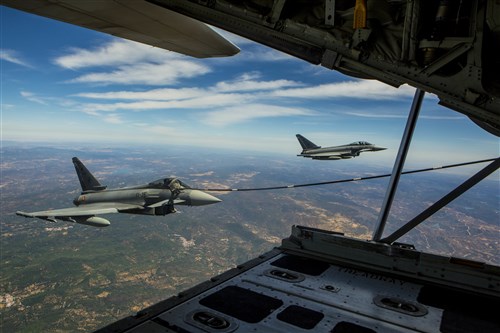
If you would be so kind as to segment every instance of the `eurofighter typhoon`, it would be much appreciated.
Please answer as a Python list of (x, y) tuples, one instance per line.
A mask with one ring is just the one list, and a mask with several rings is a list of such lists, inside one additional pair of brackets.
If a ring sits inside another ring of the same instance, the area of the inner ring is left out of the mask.
[(315, 144), (298, 133), (296, 136), (303, 150), (299, 156), (320, 160), (330, 160), (349, 159), (360, 155), (361, 152), (376, 151), (380, 151), (388, 148), (379, 147), (366, 141), (358, 141), (345, 145), (326, 147), (323, 148)]
[(115, 213), (123, 213), (162, 216), (176, 212), (174, 204), (193, 206), (198, 206), (216, 203), (222, 200), (199, 190), (195, 190), (176, 178), (163, 178), (144, 185), (114, 189), (108, 189), (98, 181), (78, 158), (72, 158), (82, 189), (81, 194), (72, 201), (76, 207), (51, 210), (28, 213), (20, 211), (16, 212), (17, 215), (32, 218), (37, 218), (53, 222), (59, 220), (99, 227), (105, 227), (110, 225), (109, 221), (96, 215)]

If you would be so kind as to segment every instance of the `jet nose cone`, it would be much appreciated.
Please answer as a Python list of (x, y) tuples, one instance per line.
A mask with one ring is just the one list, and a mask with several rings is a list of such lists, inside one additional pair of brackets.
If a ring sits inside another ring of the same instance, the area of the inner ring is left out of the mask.
[(197, 190), (192, 190), (189, 195), (190, 203), (193, 206), (198, 206), (212, 204), (217, 203), (223, 201), (207, 193)]
[(373, 150), (376, 151), (386, 150), (388, 148), (382, 147), (378, 147), (377, 146), (373, 147)]

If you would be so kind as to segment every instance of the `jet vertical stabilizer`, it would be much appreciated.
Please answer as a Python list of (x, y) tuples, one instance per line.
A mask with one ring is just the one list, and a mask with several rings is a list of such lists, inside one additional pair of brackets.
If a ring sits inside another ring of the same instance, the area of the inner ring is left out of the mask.
[(296, 136), (301, 146), (302, 146), (303, 150), (312, 149), (317, 149), (322, 147), (318, 146), (312, 142), (301, 135), (300, 134), (296, 134)]
[(106, 186), (100, 184), (99, 182), (91, 173), (85, 166), (76, 156), (72, 160), (82, 188), (82, 192), (93, 191), (100, 191), (106, 189)]

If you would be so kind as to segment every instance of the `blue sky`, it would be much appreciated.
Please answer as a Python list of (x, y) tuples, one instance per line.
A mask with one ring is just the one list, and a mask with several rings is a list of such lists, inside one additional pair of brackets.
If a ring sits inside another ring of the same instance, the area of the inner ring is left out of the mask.
[[(359, 141), (368, 141), (390, 149), (380, 152), (363, 154), (360, 163), (393, 164), (414, 92), (413, 88), (406, 86), (396, 89), (376, 81), (356, 79), (294, 58), (230, 34), (224, 34), (242, 49), (241, 53), (234, 57), (214, 59), (195, 59), (59, 22), (24, 13), (1, 6), (1, 120), (2, 140), (128, 145), (133, 144), (157, 144), (236, 149), (294, 155), (301, 151), (294, 135), (299, 132), (318, 145), (327, 146)], [(410, 163), (427, 166), (494, 157), (499, 154), (499, 139), (483, 131), (461, 114), (439, 106), (435, 97), (427, 93), (408, 159)], [(331, 163), (353, 163), (348, 161)]]

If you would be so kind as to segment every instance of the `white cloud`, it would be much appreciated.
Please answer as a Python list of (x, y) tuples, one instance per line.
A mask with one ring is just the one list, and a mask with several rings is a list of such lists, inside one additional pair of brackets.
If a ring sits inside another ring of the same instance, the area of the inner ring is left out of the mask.
[(86, 83), (107, 85), (112, 84), (121, 84), (130, 85), (134, 84), (155, 85), (172, 85), (182, 78), (190, 78), (203, 75), (211, 71), (205, 63), (178, 54), (131, 41), (121, 40), (113, 40), (103, 45), (90, 50), (77, 48), (70, 49), (69, 53), (54, 59), (54, 63), (64, 68), (71, 69), (88, 69), (98, 67), (113, 68), (109, 70), (96, 72), (88, 72), (69, 81), (73, 83)]
[(287, 89), (273, 92), (271, 95), (278, 97), (310, 98), (314, 99), (327, 98), (351, 98), (377, 100), (386, 100), (410, 97), (414, 95), (415, 89), (406, 85), (403, 86), (398, 89), (389, 86), (378, 81), (370, 80), (364, 80), (360, 81), (350, 81), (337, 83), (325, 84), (310, 87)]
[[(357, 117), (368, 118), (402, 119), (407, 119), (409, 115), (405, 114), (392, 114), (388, 113), (370, 112), (353, 112), (347, 111), (349, 112), (344, 112), (344, 114)], [(460, 115), (454, 116), (439, 116), (420, 115), (418, 119), (422, 119), (445, 120), (461, 120), (466, 118)]]
[(78, 107), (81, 104), (76, 101), (62, 97), (46, 96), (31, 92), (27, 91), (20, 91), (20, 95), (27, 100), (31, 102), (37, 103), (43, 105), (49, 105), (54, 106), (56, 105), (63, 108), (67, 110), (72, 110)]
[(281, 79), (283, 80), (265, 81), (244, 80), (238, 81), (234, 81), (220, 82), (216, 84), (213, 88), (213, 90), (221, 92), (238, 91), (248, 91), (271, 90), (282, 89), (282, 88), (302, 86), (303, 84), (295, 81), (287, 80)]
[(171, 101), (155, 101), (149, 100), (126, 103), (122, 102), (101, 104), (97, 103), (90, 103), (82, 104), (81, 111), (88, 113), (105, 112), (113, 112), (119, 110), (139, 111), (165, 109), (193, 109), (200, 108), (205, 109), (237, 105), (249, 102), (255, 98), (249, 94), (212, 94), (190, 99)]
[(16, 51), (7, 49), (0, 49), (0, 60), (1, 60), (13, 63), (22, 66), (30, 68), (32, 68), (32, 66), (25, 61), (20, 57)]
[(206, 66), (192, 62), (183, 60), (172, 60), (163, 64), (143, 63), (139, 63), (134, 65), (122, 66), (111, 72), (91, 73), (83, 75), (71, 80), (70, 82), (77, 83), (117, 84), (121, 84), (130, 85), (134, 84), (157, 85), (170, 85), (175, 83), (181, 78), (190, 78), (208, 73), (211, 70)]
[[(214, 94), (219, 98), (226, 92), (260, 92), (252, 95), (254, 99), (270, 98), (274, 99), (279, 98), (323, 99), (344, 98), (352, 98), (370, 100), (391, 100), (410, 97), (414, 95), (414, 88), (405, 85), (397, 89), (376, 81), (351, 81), (304, 87), (304, 83), (285, 79), (266, 81), (258, 81), (260, 74), (255, 72), (245, 73), (233, 80), (221, 81), (210, 87), (204, 88), (164, 88), (138, 92), (134, 91), (123, 91), (100, 93), (80, 93), (75, 96), (90, 98), (104, 99), (142, 100), (167, 101), (186, 99), (208, 98), (207, 96)], [(162, 84), (162, 80), (167, 81), (176, 78), (176, 73), (167, 73), (171, 69), (168, 63), (163, 74), (154, 67), (141, 66), (137, 68), (129, 67), (122, 72), (120, 70), (112, 73), (91, 74), (79, 77), (73, 81), (104, 82), (138, 83)], [(187, 70), (181, 75), (185, 77), (196, 72), (196, 64), (191, 68), (192, 63), (187, 65)], [(174, 68), (173, 71), (180, 69)], [(203, 72), (203, 68), (199, 70)]]
[(257, 71), (252, 71), (250, 72), (246, 72), (242, 74), (241, 74), (233, 81), (247, 81), (260, 79), (262, 77), (262, 73), (261, 73)]
[(162, 88), (145, 91), (121, 91), (101, 93), (84, 93), (76, 94), (75, 96), (94, 99), (123, 100), (155, 100), (160, 101), (179, 100), (198, 97), (207, 94), (206, 90), (198, 88), (181, 88), (177, 89), (169, 88)]
[[(211, 86), (200, 88), (195, 87), (163, 88), (140, 91), (115, 91), (77, 94), (74, 96), (98, 100), (105, 100), (107, 103), (81, 103), (79, 109), (85, 113), (102, 117), (105, 122), (116, 124), (123, 123), (128, 111), (169, 110), (203, 111), (197, 119), (207, 125), (219, 127), (263, 118), (317, 115), (312, 110), (296, 107), (279, 106), (281, 100), (288, 102), (291, 98), (300, 99), (321, 99), (350, 98), (373, 100), (392, 100), (413, 96), (414, 90), (409, 87), (395, 89), (376, 81), (362, 80), (306, 86), (302, 82), (284, 79), (270, 80), (261, 79), (262, 73), (255, 71), (241, 73), (235, 78), (215, 83)], [(56, 63), (65, 68), (77, 69), (101, 66), (106, 66), (111, 69), (83, 74), (70, 81), (75, 83), (141, 85), (173, 85), (183, 78), (192, 78), (209, 73), (211, 69), (199, 61), (134, 42), (121, 40), (111, 42), (92, 50), (73, 49), (70, 54), (57, 58)], [(284, 55), (273, 50), (254, 44), (248, 57), (255, 56), (259, 61), (282, 60)], [(367, 116), (358, 110), (358, 114), (351, 114), (359, 117)], [(157, 130), (170, 132), (169, 128), (159, 128)]]
[(246, 105), (229, 107), (224, 109), (200, 114), (203, 122), (213, 126), (225, 126), (237, 123), (240, 123), (259, 118), (279, 117), (300, 116), (310, 116), (316, 114), (313, 111), (299, 108), (291, 108), (279, 106), (260, 104), (248, 104)]
[[(223, 126), (234, 123), (239, 123), (257, 118), (273, 117), (295, 115), (293, 116), (314, 115), (308, 110), (277, 106), (280, 99), (301, 98), (329, 98), (352, 97), (353, 92), (360, 98), (382, 100), (395, 99), (412, 94), (412, 89), (408, 87), (399, 90), (391, 88), (374, 81), (353, 81), (297, 88), (288, 88), (303, 85), (299, 82), (287, 80), (257, 81), (261, 74), (257, 72), (244, 73), (233, 80), (219, 82), (208, 88), (182, 88), (176, 89), (170, 88), (154, 89), (147, 91), (123, 91), (100, 93), (82, 93), (76, 96), (114, 101), (125, 100), (130, 102), (100, 103), (86, 103), (81, 105), (81, 111), (91, 114), (96, 114), (101, 112), (132, 111), (163, 110), (181, 109), (188, 110), (204, 110), (201, 120), (206, 124), (214, 126)], [(361, 117), (394, 118), (406, 118), (403, 114), (380, 112), (365, 112), (357, 110), (342, 112), (347, 115)], [(224, 108), (221, 110), (211, 110), (216, 108)], [(243, 91), (238, 93), (232, 91)]]
[(6, 108), (11, 109), (16, 107), (16, 105), (12, 104), (1, 104), (1, 108)]
[(32, 102), (39, 103), (37, 104), (47, 105), (47, 103), (45, 100), (45, 98), (38, 96), (36, 94), (26, 91), (21, 91), (20, 93), (22, 97), (23, 97)]
[(73, 48), (69, 50), (69, 54), (61, 56), (55, 59), (54, 63), (64, 68), (71, 69), (77, 69), (90, 67), (107, 66), (119, 66), (140, 63), (140, 62), (157, 63), (164, 63), (168, 60), (179, 59), (183, 57), (178, 54), (131, 41), (121, 40), (113, 40), (103, 45), (92, 50)]
[(124, 122), (120, 116), (121, 115), (115, 114), (107, 114), (103, 119), (105, 122), (113, 124), (120, 124), (124, 123)]
[(243, 75), (235, 80), (229, 81), (222, 81), (217, 83), (213, 86), (205, 89), (199, 88), (163, 88), (144, 91), (122, 91), (99, 93), (81, 93), (74, 95), (80, 97), (98, 99), (106, 99), (110, 100), (114, 99), (123, 100), (150, 100), (163, 101), (189, 99), (222, 93), (245, 91), (264, 91), (266, 92), (284, 88), (302, 86), (303, 84), (299, 82), (289, 80), (257, 81), (251, 79), (258, 76), (251, 73), (248, 75)]

